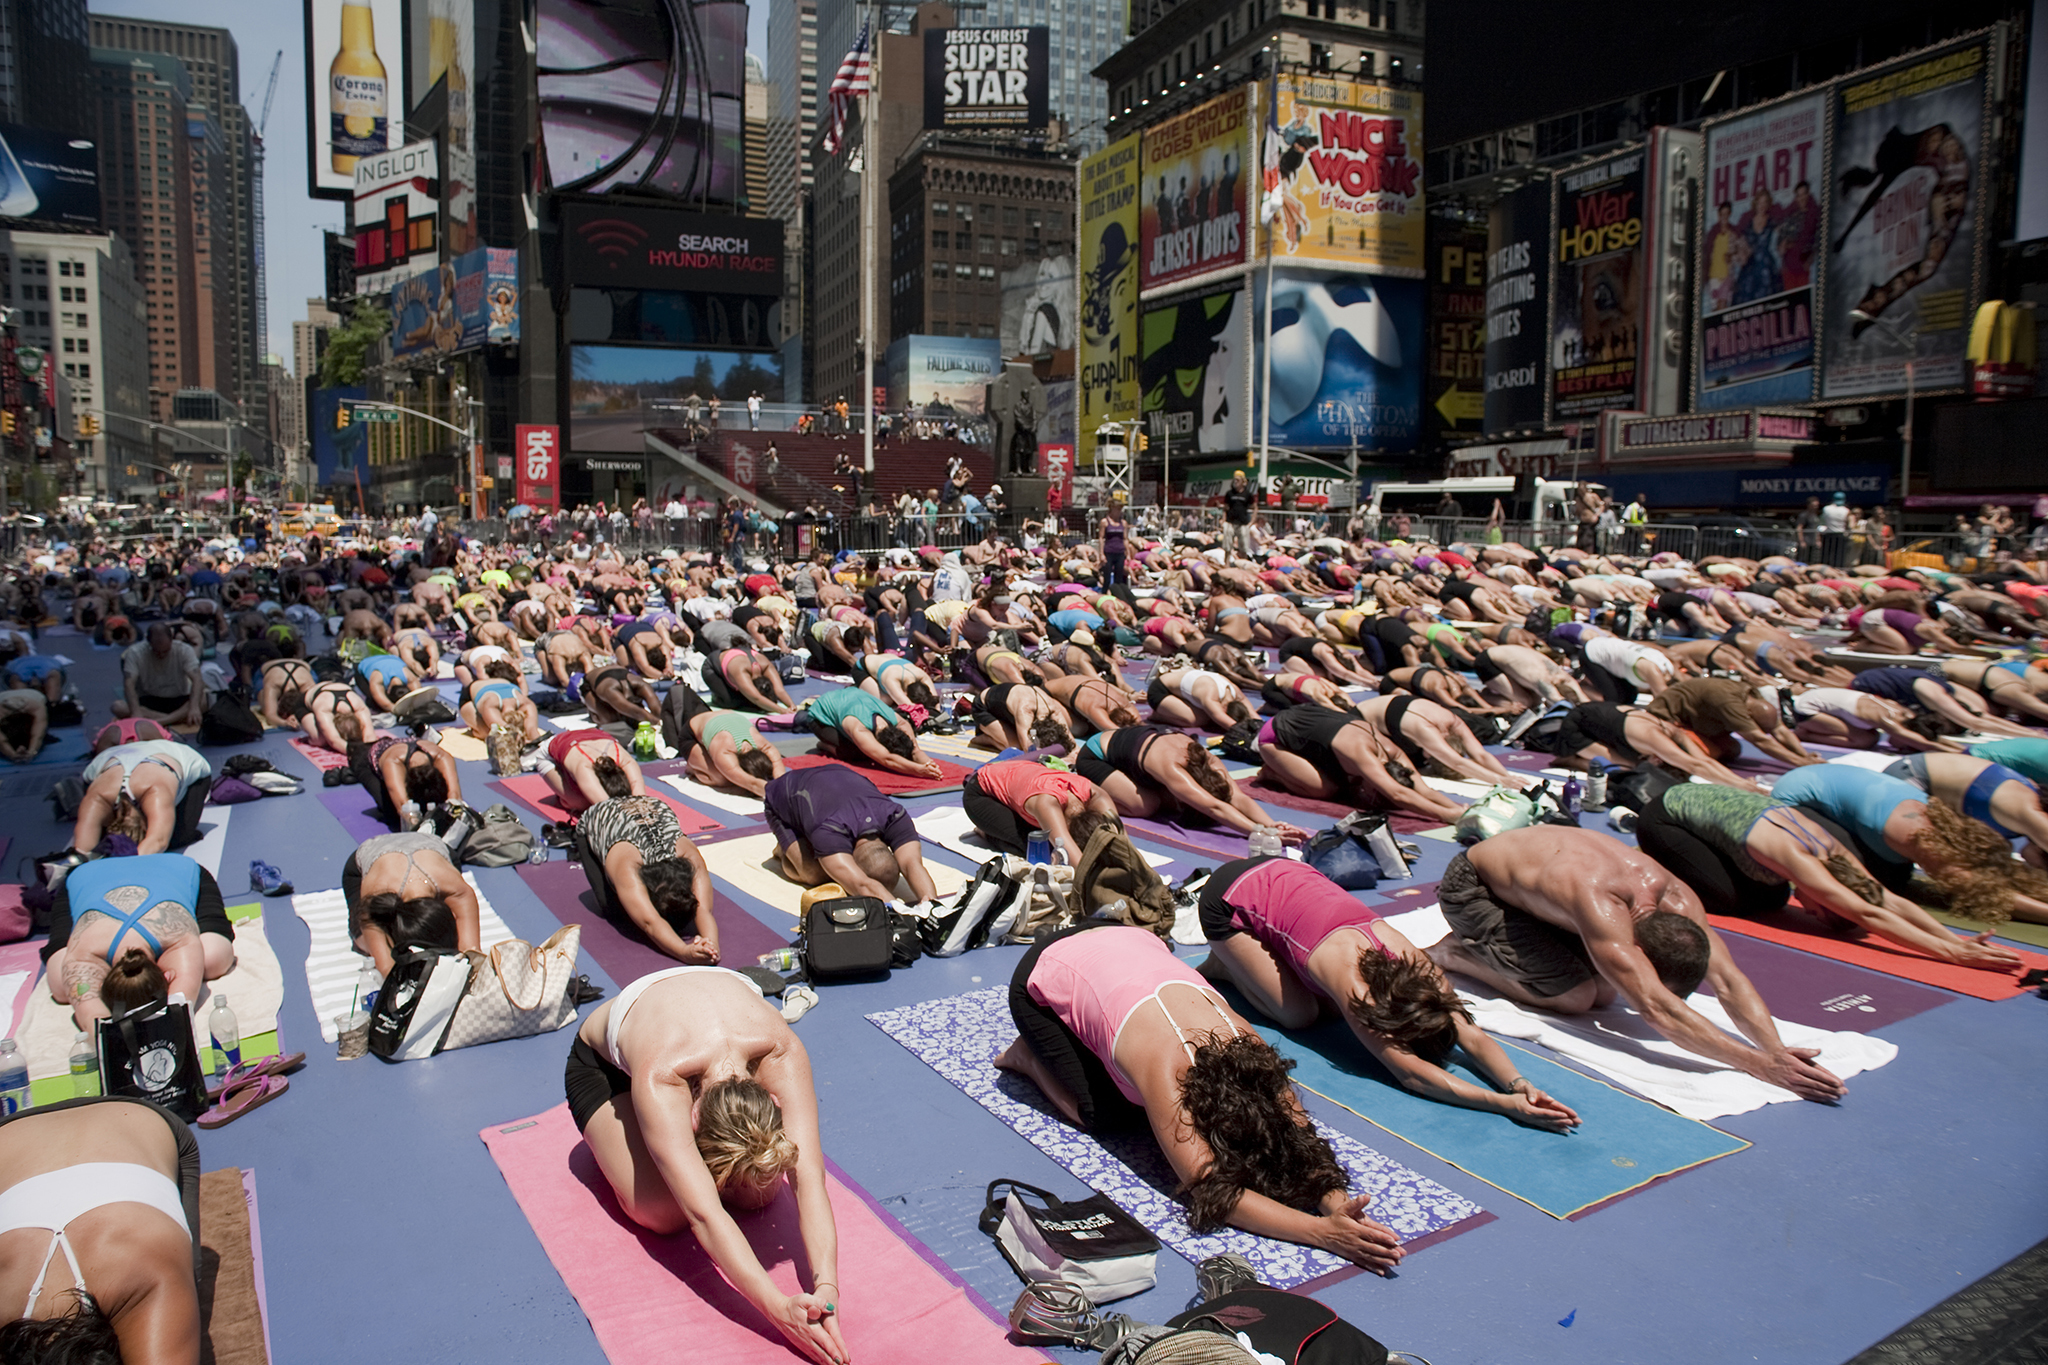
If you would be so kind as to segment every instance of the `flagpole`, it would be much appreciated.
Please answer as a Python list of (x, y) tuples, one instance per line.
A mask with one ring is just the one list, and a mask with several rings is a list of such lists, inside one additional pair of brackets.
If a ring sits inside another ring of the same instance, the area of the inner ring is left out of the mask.
[(877, 169), (874, 130), (880, 73), (879, 66), (881, 32), (878, 12), (870, 26), (869, 77), (866, 91), (862, 94), (861, 283), (862, 346), (860, 383), (863, 391), (864, 493), (871, 495), (874, 487), (876, 419), (873, 378), (876, 343), (875, 306), (875, 246), (874, 197)]

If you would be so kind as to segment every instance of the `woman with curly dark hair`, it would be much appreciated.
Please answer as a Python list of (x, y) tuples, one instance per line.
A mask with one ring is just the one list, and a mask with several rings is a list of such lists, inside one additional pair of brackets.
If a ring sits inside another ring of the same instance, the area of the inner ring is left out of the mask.
[(1022, 1035), (995, 1062), (1030, 1078), (1069, 1121), (1090, 1131), (1148, 1125), (1180, 1180), (1191, 1229), (1205, 1233), (1226, 1225), (1275, 1239), (1315, 1246), (1376, 1272), (1390, 1271), (1404, 1255), (1394, 1232), (1363, 1215), (1370, 1196), (1353, 1194), (1331, 1148), (1306, 1116), (1288, 1081), (1293, 1062), (1279, 1055), (1160, 939), (1145, 929), (1118, 925), (1084, 925), (1040, 941), (1021, 961), (1011, 983), (1009, 1005)]
[[(1203, 885), (1200, 902), (1201, 926), (1212, 947), (1206, 976), (1227, 976), (1259, 1011), (1284, 1028), (1309, 1028), (1326, 1009), (1338, 1014), (1365, 1047), (1405, 1088), (1441, 1102), (1503, 1115), (1525, 1125), (1565, 1133), (1578, 1125), (1577, 1114), (1523, 1078), (1497, 1042), (1479, 1029), (1429, 956), (1352, 895), (1309, 866), (1283, 857), (1257, 857), (1225, 863)], [(1492, 1083), (1490, 1087), (1471, 1083), (1444, 1069), (1454, 1049), (1462, 1049), (1472, 1069)]]

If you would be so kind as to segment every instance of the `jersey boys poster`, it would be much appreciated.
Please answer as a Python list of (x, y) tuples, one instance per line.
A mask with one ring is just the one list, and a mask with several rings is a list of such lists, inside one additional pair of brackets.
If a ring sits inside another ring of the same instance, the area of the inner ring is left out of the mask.
[(1607, 409), (1636, 407), (1646, 231), (1644, 149), (1637, 148), (1558, 175), (1551, 355), (1553, 417), (1574, 419)]
[(1835, 89), (1834, 193), (1828, 241), (1822, 399), (1839, 399), (1903, 391), (1908, 355), (1916, 361), (1915, 382), (1920, 391), (1960, 388), (1966, 380), (1965, 344), (1979, 289), (1977, 258), (1985, 180), (1982, 145), (1993, 40), (1981, 36), (1843, 80)]
[(1140, 251), (1141, 286), (1146, 290), (1192, 280), (1236, 267), (1247, 258), (1245, 158), (1249, 142), (1246, 126), (1250, 88), (1228, 93), (1143, 133), (1143, 180), (1141, 192)]
[(1707, 127), (1705, 134), (1704, 226), (1699, 267), (1700, 323), (1696, 407), (1707, 411), (1770, 402), (1806, 402), (1812, 397), (1815, 350), (1815, 286), (1827, 182), (1824, 164), (1825, 95), (1792, 99)]

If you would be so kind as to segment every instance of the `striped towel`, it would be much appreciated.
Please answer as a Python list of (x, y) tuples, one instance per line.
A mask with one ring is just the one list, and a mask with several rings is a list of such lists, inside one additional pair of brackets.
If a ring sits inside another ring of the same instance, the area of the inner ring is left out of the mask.
[[(366, 959), (356, 953), (349, 938), (347, 908), (340, 889), (293, 896), (293, 911), (307, 924), (312, 936), (305, 972), (323, 1037), (331, 1043), (339, 1040), (334, 1018), (353, 1004), (361, 965)], [(478, 895), (480, 918), (480, 941), (484, 948), (515, 937), (483, 895), (469, 872), (463, 878)]]

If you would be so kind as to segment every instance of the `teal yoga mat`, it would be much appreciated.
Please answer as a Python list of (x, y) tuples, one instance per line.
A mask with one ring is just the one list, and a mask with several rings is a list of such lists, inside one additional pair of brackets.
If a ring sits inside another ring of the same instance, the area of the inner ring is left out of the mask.
[[(1501, 1116), (1440, 1103), (1406, 1091), (1369, 1055), (1341, 1022), (1328, 1021), (1308, 1031), (1285, 1033), (1262, 1025), (1259, 1032), (1296, 1062), (1294, 1081), (1423, 1150), (1557, 1218), (1564, 1219), (1658, 1179), (1745, 1149), (1752, 1144), (1503, 1042), (1503, 1046), (1526, 1078), (1577, 1112), (1582, 1124), (1571, 1134), (1556, 1134), (1520, 1126)], [(1468, 1082), (1487, 1084), (1468, 1067), (1455, 1060), (1449, 1069)]]

